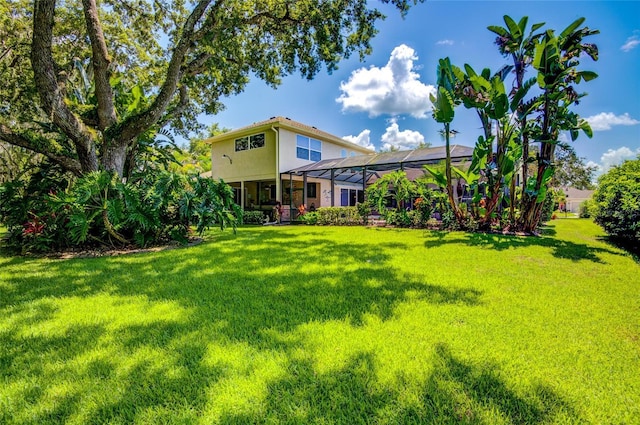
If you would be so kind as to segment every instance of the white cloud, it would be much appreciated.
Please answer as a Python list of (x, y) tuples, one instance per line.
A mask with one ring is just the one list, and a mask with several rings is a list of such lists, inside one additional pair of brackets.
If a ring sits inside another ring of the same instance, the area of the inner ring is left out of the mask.
[(587, 161), (585, 165), (588, 168), (594, 168), (596, 169), (596, 173), (598, 173), (598, 174), (602, 172), (602, 165), (593, 161)]
[(600, 169), (604, 172), (608, 171), (611, 167), (619, 165), (625, 160), (630, 159), (635, 159), (640, 153), (640, 147), (634, 151), (627, 147), (623, 146), (623, 147), (616, 149), (617, 150), (610, 149), (601, 156), (601, 160)]
[(625, 52), (628, 52), (640, 45), (640, 39), (638, 35), (633, 35), (627, 39), (625, 43), (620, 49)]
[(446, 45), (450, 46), (454, 44), (454, 42), (453, 40), (445, 39), (444, 40), (440, 40), (436, 42), (436, 45)]
[(365, 128), (359, 135), (355, 136), (350, 135), (342, 137), (343, 139), (371, 150), (375, 150), (375, 146), (370, 142), (370, 130)]
[(586, 121), (588, 121), (593, 131), (601, 131), (610, 130), (614, 126), (621, 125), (625, 125), (627, 126), (640, 124), (640, 121), (634, 119), (627, 113), (617, 116), (613, 113), (606, 113), (605, 112), (586, 118)]
[(394, 118), (381, 138), (383, 144), (382, 149), (385, 150), (395, 149), (404, 150), (409, 150), (417, 148), (422, 143), (424, 143), (424, 136), (417, 131), (407, 130), (400, 131), (399, 127)]
[(417, 118), (426, 118), (431, 112), (432, 107), (429, 99), (429, 95), (436, 92), (434, 86), (423, 84), (419, 79), (419, 75), (414, 72), (414, 60), (418, 60), (413, 49), (403, 44), (393, 49), (388, 62), (384, 67), (361, 68), (352, 72), (348, 82), (341, 82), (340, 89), (342, 93), (336, 101), (342, 104), (342, 110), (346, 112), (368, 112), (370, 118), (385, 114), (394, 115), (409, 114)]

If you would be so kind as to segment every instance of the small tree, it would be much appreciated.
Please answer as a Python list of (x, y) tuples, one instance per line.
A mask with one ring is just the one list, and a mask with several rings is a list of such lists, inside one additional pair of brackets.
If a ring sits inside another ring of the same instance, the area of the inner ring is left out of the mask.
[(593, 201), (595, 205), (595, 221), (611, 236), (636, 242), (640, 240), (640, 155), (637, 159), (625, 161), (622, 165), (611, 168), (608, 172), (600, 177), (598, 181), (598, 186), (593, 196)]

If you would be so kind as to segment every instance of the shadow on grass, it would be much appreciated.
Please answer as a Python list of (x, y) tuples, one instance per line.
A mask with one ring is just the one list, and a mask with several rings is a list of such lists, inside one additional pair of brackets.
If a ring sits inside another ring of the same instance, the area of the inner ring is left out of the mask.
[[(209, 344), (218, 341), (270, 352), (279, 351), (292, 358), (291, 351), (300, 350), (299, 342), (280, 337), (304, 324), (337, 320), (361, 327), (370, 316), (385, 320), (392, 318), (399, 303), (409, 300), (439, 305), (454, 304), (472, 307), (480, 304), (482, 293), (472, 288), (442, 286), (421, 276), (404, 274), (389, 265), (389, 255), (380, 249), (362, 243), (337, 243), (318, 234), (305, 241), (305, 255), (300, 255), (301, 247), (291, 243), (291, 233), (277, 229), (240, 233), (236, 238), (226, 234), (214, 243), (205, 243), (193, 248), (117, 257), (58, 260), (15, 258), (4, 265), (23, 271), (0, 288), (0, 310), (5, 316), (0, 322), (0, 361), (2, 382), (23, 388), (18, 393), (22, 400), (0, 414), (0, 422), (12, 423), (26, 417), (38, 423), (64, 422), (82, 414), (84, 423), (121, 422), (160, 422), (167, 418), (195, 421), (208, 404), (207, 390), (230, 373), (228, 369), (208, 366), (205, 357)], [(94, 300), (117, 296), (123, 304), (132, 296), (135, 308), (150, 308), (155, 301), (176, 303), (185, 311), (181, 320), (150, 321), (139, 311), (130, 311), (133, 318), (114, 325), (101, 316), (64, 320), (64, 310), (57, 311), (57, 300), (66, 300), (66, 309), (95, 294)], [(346, 370), (336, 383), (358, 383), (358, 372)], [(310, 379), (310, 365), (294, 364), (287, 368), (295, 376), (296, 367)], [(357, 415), (360, 394), (353, 394), (356, 398), (344, 401)], [(30, 334), (31, 330), (50, 329), (40, 334)], [(66, 330), (49, 330), (62, 324)], [(61, 392), (52, 401), (51, 393)], [(391, 400), (383, 397), (377, 404)], [(56, 388), (68, 386), (64, 392)]]
[(485, 424), (497, 421), (515, 424), (550, 423), (557, 419), (581, 422), (574, 409), (550, 388), (539, 385), (529, 392), (518, 393), (511, 389), (500, 377), (500, 372), (495, 366), (482, 367), (457, 359), (444, 344), (438, 344), (434, 352), (436, 370), (419, 384), (398, 377), (398, 384), (392, 388), (378, 386), (375, 355), (371, 353), (360, 353), (352, 358), (344, 368), (319, 375), (309, 361), (296, 361), (289, 367), (293, 372), (286, 377), (269, 385), (266, 405), (259, 420), (252, 414), (228, 414), (220, 421), (224, 424), (273, 423), (321, 423), (344, 424), (379, 423), (410, 424)]
[(617, 251), (554, 238), (548, 236), (556, 234), (552, 227), (547, 227), (542, 230), (542, 236), (520, 236), (489, 233), (464, 233), (458, 232), (454, 234), (443, 232), (437, 232), (425, 234), (427, 240), (424, 244), (426, 248), (436, 248), (440, 246), (452, 244), (461, 244), (474, 247), (481, 247), (500, 251), (532, 247), (541, 247), (550, 248), (554, 257), (578, 261), (585, 260), (597, 263), (604, 263), (599, 254), (623, 255)]
[(599, 240), (603, 241), (618, 248), (623, 250), (628, 253), (629, 253), (636, 263), (640, 263), (640, 240), (632, 240), (607, 236), (608, 237), (600, 237)]

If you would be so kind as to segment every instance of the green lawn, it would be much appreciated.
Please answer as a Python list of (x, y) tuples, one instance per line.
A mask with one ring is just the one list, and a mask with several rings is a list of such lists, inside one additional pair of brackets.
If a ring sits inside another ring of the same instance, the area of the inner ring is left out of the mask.
[(640, 416), (640, 266), (627, 254), (601, 240), (601, 230), (588, 220), (553, 220), (544, 237), (534, 238), (376, 228), (276, 226), (240, 228), (238, 234), (211, 232), (206, 242), (195, 247), (114, 257), (61, 260), (0, 256), (0, 423), (251, 423), (350, 424), (471, 423), (475, 424), (586, 423), (638, 423)]

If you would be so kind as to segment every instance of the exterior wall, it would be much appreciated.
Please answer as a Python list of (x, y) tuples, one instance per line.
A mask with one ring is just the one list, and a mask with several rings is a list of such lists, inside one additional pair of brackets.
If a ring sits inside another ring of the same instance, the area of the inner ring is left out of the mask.
[[(298, 134), (318, 140), (322, 141), (322, 159), (342, 158), (343, 149), (348, 157), (353, 154), (361, 155), (365, 152), (357, 151), (358, 147), (350, 148), (344, 147), (329, 141), (324, 140), (320, 137), (302, 132), (297, 132), (288, 129), (280, 128), (279, 131), (280, 135), (279, 166), (281, 173), (309, 164), (315, 161), (305, 160), (297, 158), (297, 136)], [(372, 153), (367, 150), (366, 152)]]
[[(290, 196), (287, 192), (288, 180), (286, 176), (280, 182), (280, 174), (315, 162), (297, 158), (297, 134), (321, 141), (321, 159), (331, 159), (364, 154), (372, 152), (362, 147), (345, 141), (330, 134), (283, 117), (275, 117), (266, 121), (214, 137), (211, 139), (212, 170), (211, 175), (214, 179), (222, 179), (236, 188), (240, 193), (239, 197), (241, 206), (245, 208), (267, 208), (278, 200), (282, 200), (283, 206), (288, 206)], [(315, 182), (317, 186), (315, 198), (307, 194), (306, 205), (309, 209), (312, 205), (316, 208), (331, 206), (331, 184), (329, 180), (308, 178), (307, 183)], [(265, 146), (258, 148), (235, 152), (235, 143), (236, 139), (261, 133), (265, 135)], [(302, 179), (299, 175), (295, 180), (292, 203), (295, 209), (303, 203)], [(275, 184), (275, 199), (263, 200), (261, 188), (266, 184)], [(336, 185), (334, 196), (334, 206), (340, 206), (340, 186)]]
[(593, 190), (581, 190), (570, 188), (565, 192), (567, 194), (566, 201), (566, 207), (569, 212), (575, 213), (579, 213), (579, 208), (582, 203), (587, 200), (591, 199), (594, 192)]
[[(236, 152), (235, 149), (235, 139), (241, 137), (240, 135), (229, 140), (220, 141), (212, 144), (212, 174), (216, 179), (221, 178), (227, 182), (262, 180), (275, 179), (277, 174), (275, 164), (276, 141), (274, 132), (270, 130), (260, 131), (247, 132), (247, 136), (261, 133), (265, 133), (265, 146), (260, 148), (252, 149)], [(223, 155), (231, 157), (232, 163), (225, 157)]]

